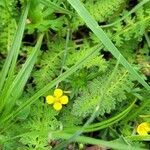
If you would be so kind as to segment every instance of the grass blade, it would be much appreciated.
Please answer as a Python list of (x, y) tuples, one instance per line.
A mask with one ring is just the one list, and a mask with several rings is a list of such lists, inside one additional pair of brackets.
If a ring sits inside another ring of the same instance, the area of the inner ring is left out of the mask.
[(133, 141), (150, 141), (150, 135), (143, 136), (139, 135), (134, 135), (130, 136), (124, 137), (125, 139)]
[(10, 74), (12, 74), (13, 71), (16, 63), (19, 51), (21, 44), (22, 39), (25, 27), (25, 25), (29, 9), (30, 3), (27, 3), (27, 4), (23, 13), (21, 17), (19, 22), (17, 31), (15, 35), (13, 43), (10, 49), (7, 57), (1, 72), (0, 77), (0, 91), (1, 91), (3, 87), (6, 80), (6, 77), (8, 74), (9, 69), (11, 68)]
[[(42, 33), (39, 37), (39, 38), (35, 47), (34, 47), (32, 52), (25, 63), (22, 68), (18, 74), (15, 78), (11, 86), (8, 90), (5, 97), (4, 98), (4, 105), (8, 106), (8, 105), (10, 106), (5, 108), (5, 112), (3, 113), (7, 113), (10, 112), (12, 107), (13, 107), (15, 103), (17, 98), (21, 95), (23, 89), (29, 77), (35, 63), (36, 59), (38, 55), (39, 50), (42, 42), (43, 36), (43, 35)], [(10, 94), (11, 96), (13, 98), (10, 98)]]
[[(102, 146), (115, 149), (122, 150), (145, 150), (145, 149), (137, 147), (134, 147), (127, 145), (116, 142), (106, 141), (101, 140), (88, 137), (84, 136), (80, 136), (76, 138), (75, 141), (78, 142), (86, 144), (98, 145), (102, 147)], [(67, 139), (66, 140), (71, 138), (74, 135), (63, 132), (52, 132), (52, 134), (51, 132), (49, 136), (51, 140), (52, 139), (61, 139), (59, 138), (63, 139)], [(56, 149), (59, 150), (61, 149)]]

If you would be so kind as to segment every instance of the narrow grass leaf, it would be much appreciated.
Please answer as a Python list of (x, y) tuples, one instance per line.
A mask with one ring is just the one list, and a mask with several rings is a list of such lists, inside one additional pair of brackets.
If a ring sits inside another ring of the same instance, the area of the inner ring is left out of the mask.
[[(17, 59), (19, 51), (21, 44), (22, 39), (25, 27), (25, 25), (29, 9), (30, 3), (26, 3), (28, 4), (25, 7), (25, 9), (21, 17), (20, 18), (17, 31), (15, 35), (13, 43), (10, 49), (6, 59), (0, 75), (0, 91), (1, 91), (3, 87), (6, 80), (6, 78), (8, 74), (9, 69), (11, 68), (12, 71), (11, 72), (12, 72), (15, 66)], [(13, 73), (9, 73), (11, 74)]]
[[(136, 147), (134, 147), (127, 145), (116, 142), (107, 141), (96, 139), (89, 137), (84, 136), (80, 136), (76, 138), (75, 141), (78, 142), (86, 144), (97, 145), (105, 147), (110, 148), (121, 150), (147, 150), (142, 148)], [(63, 132), (53, 132), (49, 134), (49, 138), (52, 139), (65, 139), (65, 140), (69, 139), (74, 135)], [(55, 150), (59, 150), (61, 149), (57, 149)]]
[(150, 143), (150, 135), (143, 136), (139, 135), (134, 135), (130, 136), (124, 137), (125, 139), (133, 141), (149, 141)]
[[(22, 93), (22, 91), (29, 77), (35, 63), (36, 59), (38, 55), (39, 49), (40, 49), (43, 37), (43, 35), (42, 33), (39, 37), (39, 38), (35, 47), (34, 47), (32, 52), (25, 63), (22, 68), (18, 74), (15, 78), (10, 88), (11, 89), (8, 89), (6, 96), (4, 99), (4, 104), (6, 105), (5, 112), (3, 113), (8, 113), (14, 105), (16, 101), (16, 100)], [(9, 106), (9, 107), (6, 106), (10, 105)], [(11, 99), (10, 97), (11, 94)]]

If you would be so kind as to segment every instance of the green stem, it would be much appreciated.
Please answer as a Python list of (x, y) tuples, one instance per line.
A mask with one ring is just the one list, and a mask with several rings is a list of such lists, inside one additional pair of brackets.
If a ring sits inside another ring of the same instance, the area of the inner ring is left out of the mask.
[[(60, 71), (60, 76), (63, 72), (63, 67), (64, 67), (67, 55), (68, 47), (70, 36), (70, 30), (69, 28), (67, 33), (65, 47), (64, 54), (62, 62), (61, 70)], [(56, 86), (56, 89), (59, 85), (59, 82)]]

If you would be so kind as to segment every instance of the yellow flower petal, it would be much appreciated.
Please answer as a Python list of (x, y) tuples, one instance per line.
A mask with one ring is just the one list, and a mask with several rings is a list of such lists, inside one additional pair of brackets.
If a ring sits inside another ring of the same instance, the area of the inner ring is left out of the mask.
[(63, 104), (67, 104), (68, 102), (68, 96), (65, 95), (60, 98), (60, 103)]
[(137, 127), (137, 133), (140, 135), (144, 135), (142, 136), (147, 135), (148, 135), (148, 133), (150, 130), (150, 124), (146, 122), (142, 123)]
[(49, 95), (46, 97), (46, 102), (49, 104), (53, 104), (55, 99), (54, 98), (53, 96)]
[(146, 123), (145, 121), (144, 125), (145, 123), (145, 128), (149, 133), (150, 129), (150, 123)]
[(60, 89), (55, 89), (54, 92), (54, 96), (58, 98), (62, 96), (63, 95), (63, 91)]
[(58, 102), (55, 102), (53, 106), (55, 110), (59, 111), (60, 110), (62, 109), (62, 104)]

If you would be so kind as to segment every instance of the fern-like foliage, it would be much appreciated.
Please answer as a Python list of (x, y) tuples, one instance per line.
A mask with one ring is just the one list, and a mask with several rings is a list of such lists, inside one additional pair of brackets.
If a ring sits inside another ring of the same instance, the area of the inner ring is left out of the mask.
[(82, 124), (82, 117), (76, 117), (74, 114), (70, 113), (72, 110), (72, 103), (74, 102), (69, 102), (69, 107), (68, 105), (60, 115), (59, 118), (62, 123), (62, 127), (65, 128), (67, 128), (68, 126), (68, 128), (76, 126)]
[[(56, 118), (58, 114), (55, 110), (46, 105), (45, 105), (43, 101), (39, 100), (30, 111), (30, 116), (28, 116), (27, 120), (23, 121), (22, 119), (18, 118), (18, 122), (14, 124), (13, 125), (13, 130), (9, 130), (8, 128), (6, 135), (5, 133), (5, 137), (3, 137), (4, 143), (2, 143), (4, 148), (12, 150), (11, 149), (12, 146), (13, 148), (14, 149), (19, 149), (23, 148), (26, 150), (30, 150), (35, 148), (41, 150), (47, 150), (51, 148), (51, 146), (48, 141), (48, 134), (50, 131), (57, 130), (60, 128), (61, 124), (61, 122), (56, 119), (58, 118)], [(17, 138), (13, 140), (10, 139), (11, 136), (15, 136), (16, 134), (21, 135)], [(7, 141), (8, 139), (8, 143)]]
[(11, 45), (15, 31), (16, 31), (16, 27), (17, 27), (15, 18), (16, 16), (17, 11), (16, 6), (16, 1), (14, 0), (2, 0), (3, 3), (2, 4), (4, 5), (0, 5), (0, 21), (1, 19), (0, 26), (0, 40), (1, 38), (0, 43), (0, 51), (4, 52), (8, 51)]
[(65, 41), (63, 42), (60, 41), (64, 39), (59, 39), (61, 40), (57, 40), (57, 42), (52, 42), (49, 47), (49, 51), (48, 49), (47, 51), (42, 53), (40, 57), (40, 61), (37, 64), (37, 68), (40, 68), (34, 72), (33, 71), (33, 76), (35, 84), (36, 84), (36, 88), (39, 89), (46, 84), (51, 81), (59, 75), (61, 67), (62, 59), (63, 61), (64, 45)]
[[(107, 32), (107, 34), (112, 40), (115, 44), (116, 46), (120, 48), (120, 50), (123, 50), (119, 47), (128, 47), (125, 45), (129, 45), (129, 46), (131, 45), (126, 43), (130, 42), (135, 43), (139, 42), (141, 41), (143, 36), (145, 32), (149, 30), (150, 17), (150, 10), (148, 6), (150, 5), (150, 3), (148, 3), (142, 7), (139, 8), (135, 13), (135, 14), (130, 15), (123, 20), (116, 23), (109, 27), (103, 29)], [(120, 17), (119, 16), (115, 16), (111, 21), (109, 19), (108, 24), (111, 23), (115, 22), (115, 21), (120, 19)], [(91, 33), (91, 39), (92, 39), (94, 43), (99, 43), (98, 39), (94, 36)], [(122, 10), (121, 16), (125, 16), (129, 11), (128, 10), (124, 10), (123, 12)], [(125, 50), (127, 53), (128, 48)], [(132, 48), (132, 52), (133, 54), (133, 50)], [(136, 45), (138, 44), (134, 44)], [(134, 42), (133, 41), (134, 39)]]
[(149, 53), (149, 49), (146, 44), (143, 49), (140, 49), (138, 54), (136, 55), (136, 59), (138, 64), (140, 68), (144, 75), (145, 74), (146, 76), (150, 76), (150, 62)]
[[(83, 47), (85, 48), (81, 47), (80, 46), (80, 50), (74, 50), (72, 54), (68, 55), (66, 63), (67, 66), (71, 66), (75, 64), (78, 61), (85, 55), (90, 52), (93, 48), (89, 47), (88, 43), (87, 46)], [(107, 67), (107, 65), (105, 59), (104, 60), (103, 55), (99, 55), (98, 51), (97, 54), (96, 54), (86, 62), (83, 66), (84, 67), (88, 69), (89, 68), (94, 67), (92, 66), (97, 66), (99, 69), (99, 71), (104, 71)], [(84, 44), (86, 44), (85, 42)]]
[[(101, 22), (105, 21), (117, 11), (120, 9), (123, 4), (125, 4), (126, 0), (102, 0), (98, 1), (90, 0), (91, 1), (87, 0), (83, 0), (83, 1), (85, 4), (85, 6), (91, 14), (96, 20)], [(94, 7), (97, 9), (92, 8)]]
[(29, 149), (35, 147), (38, 149), (44, 150), (50, 148), (50, 145), (49, 145), (47, 140), (48, 136), (48, 132), (52, 131), (53, 130), (59, 129), (61, 124), (56, 118), (56, 117), (58, 114), (58, 113), (48, 106), (47, 106), (41, 101), (42, 102), (38, 102), (31, 112), (31, 116), (27, 119), (29, 120), (23, 124), (22, 128), (26, 131), (26, 130), (31, 131), (24, 135), (20, 138), (19, 142), (23, 144), (26, 148), (29, 147)]
[[(60, 71), (62, 67), (64, 68), (64, 70), (76, 64), (76, 62), (80, 60), (81, 58), (92, 50), (92, 49), (89, 44), (90, 43), (85, 42), (78, 47), (78, 45), (73, 42), (70, 42), (69, 47), (68, 45), (67, 57), (65, 61), (65, 65), (64, 66), (62, 66), (63, 56), (64, 58), (65, 41), (63, 38), (59, 38), (59, 40), (58, 38), (56, 43), (56, 41), (49, 43), (49, 50), (47, 50), (41, 54), (39, 63), (38, 61), (37, 64), (37, 68), (39, 68), (39, 69), (33, 72), (33, 76), (36, 87), (38, 89), (42, 86), (51, 81), (55, 78), (60, 75)], [(99, 55), (98, 51), (97, 54), (94, 55), (93, 58), (89, 59), (82, 67), (88, 69), (92, 69), (90, 68), (97, 67), (98, 69), (98, 71), (103, 72), (106, 70), (107, 66), (107, 64), (105, 60), (102, 55)], [(85, 47), (82, 46), (84, 45)]]
[[(95, 19), (97, 20), (95, 21), (102, 22), (107, 22), (109, 18), (113, 18), (111, 17), (116, 15), (114, 14), (119, 11), (124, 7), (122, 7), (126, 2), (126, 0), (101, 0), (97, 1), (93, 0), (82, 0), (83, 3), (86, 8), (94, 18)], [(78, 17), (74, 17), (73, 20), (73, 28), (75, 28), (75, 29), (80, 26), (83, 26), (85, 24), (82, 19)]]
[[(113, 28), (113, 32), (117, 35), (113, 36), (113, 40), (116, 44), (118, 46), (122, 45), (124, 42), (125, 41), (133, 40), (135, 39), (139, 41), (143, 40), (141, 39), (146, 30), (148, 30), (149, 29), (150, 17), (149, 18), (150, 10), (148, 9), (144, 9), (142, 6), (136, 13), (134, 17), (130, 16), (128, 17), (124, 20), (124, 24), (123, 22), (117, 23)], [(128, 12), (123, 12), (126, 13)]]
[[(128, 72), (124, 70), (120, 70), (117, 74), (112, 80), (109, 84), (108, 89), (104, 90), (104, 86), (106, 82), (109, 78), (109, 76), (110, 75), (106, 74), (100, 77), (98, 77), (92, 81), (91, 80), (88, 84), (87, 90), (82, 92), (78, 98), (76, 99), (74, 104), (73, 107), (72, 113), (77, 116), (82, 116), (83, 118), (88, 116), (93, 112), (98, 103), (100, 99), (100, 106), (99, 115), (104, 115), (104, 113), (110, 113), (112, 109), (115, 109), (116, 104), (126, 99), (126, 91), (128, 91), (128, 93), (133, 85), (132, 82), (129, 78)], [(103, 97), (102, 95), (103, 92)]]

